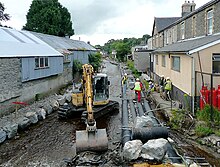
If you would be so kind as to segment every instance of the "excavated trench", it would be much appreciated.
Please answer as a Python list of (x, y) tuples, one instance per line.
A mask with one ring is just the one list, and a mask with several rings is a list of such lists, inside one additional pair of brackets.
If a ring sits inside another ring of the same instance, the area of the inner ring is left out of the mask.
[[(63, 120), (62, 121), (57, 119), (57, 111), (48, 116), (45, 120), (41, 121), (37, 124), (30, 127), (23, 132), (19, 132), (15, 139), (8, 140), (0, 145), (0, 166), (31, 166), (29, 167), (38, 166), (58, 166), (62, 165), (66, 167), (67, 163), (69, 166), (84, 165), (95, 165), (99, 164), (110, 166), (117, 166), (122, 165), (122, 161), (120, 153), (121, 147), (121, 115), (120, 111), (115, 111), (97, 120), (97, 128), (107, 128), (107, 132), (109, 141), (109, 150), (105, 153), (92, 156), (93, 161), (87, 155), (91, 153), (86, 153), (79, 155), (81, 156), (76, 156), (75, 149), (75, 131), (81, 129), (85, 129), (85, 124), (80, 121), (79, 117), (73, 119)], [(219, 160), (217, 159), (208, 152), (201, 149), (194, 143), (190, 143), (184, 136), (174, 131), (170, 131), (170, 136), (175, 142), (181, 155), (204, 158), (212, 165), (219, 166)], [(102, 71), (107, 73), (111, 82), (110, 89), (110, 99), (117, 101), (121, 104), (121, 100), (120, 96), (121, 92), (120, 83), (121, 78), (119, 68), (115, 65), (111, 64), (106, 61), (105, 64), (106, 68)], [(161, 112), (158, 116), (162, 119), (164, 116)], [(87, 159), (83, 159), (83, 157), (87, 157)], [(152, 103), (152, 109), (154, 106)]]

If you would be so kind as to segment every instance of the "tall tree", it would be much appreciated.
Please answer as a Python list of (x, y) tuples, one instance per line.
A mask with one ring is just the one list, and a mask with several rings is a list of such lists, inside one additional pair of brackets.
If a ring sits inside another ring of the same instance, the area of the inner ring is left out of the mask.
[(27, 22), (23, 29), (42, 33), (59, 36), (70, 36), (74, 35), (74, 31), (72, 28), (72, 23), (70, 14), (67, 9), (67, 8), (63, 7), (58, 1), (59, 0), (33, 0), (29, 10), (26, 16), (27, 20)]
[(126, 55), (130, 53), (130, 49), (127, 43), (119, 42), (117, 44), (116, 42), (115, 48), (116, 52), (116, 56), (119, 61), (126, 61)]
[[(3, 3), (0, 2), (0, 22), (3, 21), (8, 21), (10, 18), (9, 14), (5, 13), (4, 12), (5, 8)], [(0, 24), (1, 26), (1, 22)]]

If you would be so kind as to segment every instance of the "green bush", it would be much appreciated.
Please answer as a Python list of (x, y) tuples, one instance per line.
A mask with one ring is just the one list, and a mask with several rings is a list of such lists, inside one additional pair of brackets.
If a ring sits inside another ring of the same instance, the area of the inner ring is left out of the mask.
[(211, 106), (209, 105), (205, 105), (204, 109), (197, 112), (196, 115), (198, 120), (204, 121), (208, 123), (208, 124), (215, 123), (213, 124), (218, 126), (220, 123), (220, 113), (214, 106), (213, 108), (212, 119), (214, 120), (211, 120)]
[(184, 122), (185, 116), (185, 110), (180, 110), (176, 109), (171, 111), (172, 115), (172, 116), (170, 120), (169, 124), (172, 128), (177, 130), (182, 128)]
[(220, 130), (215, 130), (214, 133), (218, 136), (220, 137)]
[(94, 71), (98, 71), (99, 67), (100, 67), (102, 62), (102, 58), (101, 54), (97, 52), (97, 53), (90, 54), (89, 57), (89, 64), (91, 64), (93, 66), (94, 70)]
[(204, 137), (209, 135), (213, 133), (213, 130), (210, 128), (206, 126), (207, 127), (200, 125), (195, 128), (196, 135), (200, 137)]
[(146, 89), (147, 91), (149, 87), (149, 83), (145, 80), (143, 80), (143, 83)]
[(132, 71), (132, 75), (133, 74), (135, 78), (139, 78), (140, 76), (140, 74), (134, 66), (134, 62), (130, 60), (128, 60), (127, 63), (128, 68)]

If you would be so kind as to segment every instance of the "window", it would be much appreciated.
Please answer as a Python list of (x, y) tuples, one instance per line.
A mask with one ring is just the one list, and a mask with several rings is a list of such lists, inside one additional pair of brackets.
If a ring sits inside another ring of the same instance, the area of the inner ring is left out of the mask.
[(176, 71), (180, 71), (180, 57), (176, 56), (173, 56), (172, 59), (172, 69)]
[(182, 22), (181, 25), (181, 39), (184, 39), (185, 37), (185, 22)]
[(213, 61), (213, 68), (212, 66), (213, 70), (212, 69), (213, 73), (220, 73), (220, 54), (216, 55), (213, 55), (212, 60), (213, 58), (212, 63)]
[(212, 34), (213, 32), (213, 10), (209, 10), (207, 13), (207, 34)]
[(155, 56), (156, 61), (156, 65), (158, 65), (158, 55)]
[(166, 67), (166, 62), (165, 55), (162, 55), (162, 66), (165, 67)]
[(196, 35), (196, 27), (195, 29), (196, 22), (196, 18), (194, 16), (192, 19), (192, 37), (195, 37)]
[(49, 67), (49, 61), (48, 57), (36, 57), (35, 60), (35, 68), (45, 68)]

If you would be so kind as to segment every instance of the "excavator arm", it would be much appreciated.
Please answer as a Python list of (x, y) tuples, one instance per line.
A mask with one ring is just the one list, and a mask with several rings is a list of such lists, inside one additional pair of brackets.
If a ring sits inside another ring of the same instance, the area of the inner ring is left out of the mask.
[(93, 88), (92, 84), (93, 68), (90, 64), (86, 64), (84, 65), (83, 66), (83, 88), (86, 106), (88, 114), (86, 123), (87, 125), (86, 130), (78, 131), (76, 131), (76, 152), (87, 151), (106, 151), (108, 148), (108, 141), (107, 136), (106, 129), (97, 129), (96, 126), (96, 122), (94, 118), (92, 105), (93, 105)]
[(92, 65), (86, 64), (82, 66), (83, 70), (83, 85), (85, 93), (85, 101), (88, 114), (87, 123), (87, 130), (91, 131), (96, 129), (96, 125), (93, 113), (92, 105), (93, 103), (93, 96), (92, 81), (92, 77), (94, 73), (94, 71)]

